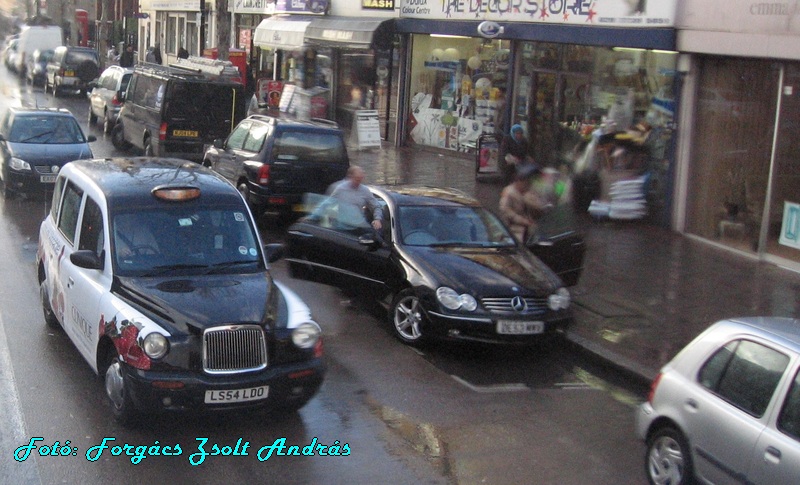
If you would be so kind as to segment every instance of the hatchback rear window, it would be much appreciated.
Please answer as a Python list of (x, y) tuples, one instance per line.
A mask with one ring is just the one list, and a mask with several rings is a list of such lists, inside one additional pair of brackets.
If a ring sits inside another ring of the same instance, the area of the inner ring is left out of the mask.
[(335, 164), (346, 163), (347, 159), (346, 150), (341, 137), (334, 133), (319, 133), (304, 131), (284, 131), (278, 135), (274, 143), (273, 158), (280, 160), (297, 160)]

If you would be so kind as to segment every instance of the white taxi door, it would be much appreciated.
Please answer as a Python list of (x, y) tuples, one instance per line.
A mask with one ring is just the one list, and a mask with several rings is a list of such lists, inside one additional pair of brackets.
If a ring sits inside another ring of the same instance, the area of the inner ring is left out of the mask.
[[(79, 189), (69, 183), (64, 194), (59, 226), (67, 226), (71, 220), (75, 220), (76, 228), (70, 244), (66, 244), (64, 254), (60, 261), (59, 280), (64, 293), (64, 327), (78, 349), (90, 365), (96, 370), (96, 348), (99, 337), (99, 328), (100, 320), (99, 303), (101, 299), (110, 289), (110, 265), (104, 261), (101, 269), (79, 267), (71, 261), (70, 257), (76, 250), (89, 250), (100, 258), (105, 258), (109, 251), (102, 252), (107, 243), (106, 226), (100, 206), (93, 198), (79, 193)], [(73, 217), (70, 211), (74, 210), (78, 195), (81, 200), (77, 217)]]

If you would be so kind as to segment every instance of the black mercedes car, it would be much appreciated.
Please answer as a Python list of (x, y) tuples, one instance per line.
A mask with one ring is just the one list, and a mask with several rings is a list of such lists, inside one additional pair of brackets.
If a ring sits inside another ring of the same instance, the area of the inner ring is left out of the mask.
[(391, 327), (402, 342), (416, 346), (429, 338), (498, 343), (531, 343), (566, 326), (571, 321), (570, 294), (559, 277), (523, 245), (517, 242), (498, 218), (474, 199), (457, 190), (423, 187), (370, 188), (384, 214), (381, 231), (373, 230), (362, 209), (331, 198), (323, 198), (312, 212), (288, 228), (287, 259), (293, 276), (340, 287), (354, 293), (376, 298), (387, 305)]

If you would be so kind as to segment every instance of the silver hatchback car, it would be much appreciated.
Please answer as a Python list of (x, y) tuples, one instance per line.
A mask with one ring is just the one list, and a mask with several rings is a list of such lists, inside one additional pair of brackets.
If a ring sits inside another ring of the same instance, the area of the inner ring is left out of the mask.
[(98, 79), (91, 81), (88, 87), (90, 91), (89, 95), (90, 103), (88, 121), (90, 125), (97, 123), (98, 119), (103, 119), (103, 133), (110, 133), (117, 120), (127, 88), (133, 73), (133, 69), (112, 65), (103, 71)]
[(800, 484), (800, 320), (774, 317), (750, 317), (717, 321), (683, 349), (665, 366), (653, 382), (647, 401), (639, 406), (636, 417), (637, 434), (646, 444), (645, 469), (651, 484), (715, 483)]

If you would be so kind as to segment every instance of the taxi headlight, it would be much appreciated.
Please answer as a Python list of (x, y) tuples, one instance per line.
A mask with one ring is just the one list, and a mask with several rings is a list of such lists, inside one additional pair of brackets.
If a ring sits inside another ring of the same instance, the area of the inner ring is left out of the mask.
[(447, 287), (441, 287), (437, 289), (436, 294), (437, 299), (446, 309), (455, 310), (461, 308), (467, 311), (474, 311), (477, 307), (477, 302), (474, 297), (466, 293), (459, 295), (454, 289)]
[(315, 322), (305, 322), (292, 330), (292, 341), (297, 347), (305, 349), (311, 348), (316, 344), (320, 337), (321, 333), (320, 327)]
[(145, 353), (150, 359), (160, 359), (169, 351), (169, 344), (167, 338), (159, 333), (153, 332), (145, 337), (142, 346)]
[(565, 309), (569, 308), (571, 300), (569, 291), (564, 287), (558, 289), (556, 293), (549, 296), (548, 301), (548, 305), (551, 310), (558, 310)]
[(14, 157), (12, 157), (9, 164), (9, 167), (15, 170), (22, 171), (31, 171), (31, 167), (29, 163), (21, 159)]

